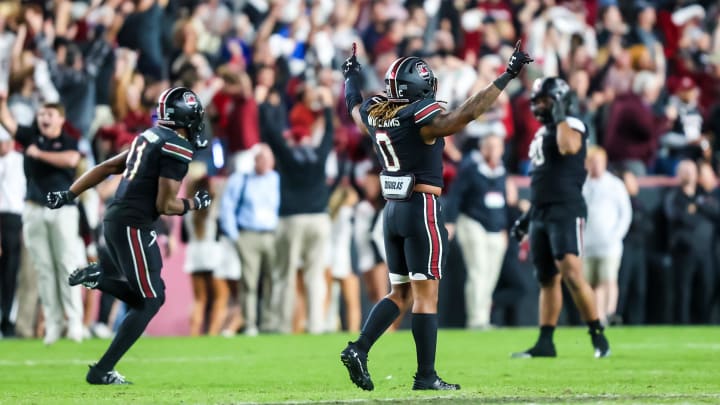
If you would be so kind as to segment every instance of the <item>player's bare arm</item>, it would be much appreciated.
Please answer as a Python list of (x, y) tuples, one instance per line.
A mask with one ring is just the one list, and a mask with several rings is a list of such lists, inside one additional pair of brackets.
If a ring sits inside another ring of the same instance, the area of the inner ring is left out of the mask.
[(92, 169), (85, 173), (73, 183), (69, 189), (76, 197), (88, 189), (93, 187), (105, 180), (109, 176), (122, 173), (125, 167), (128, 151), (126, 151), (106, 160)]
[(583, 138), (580, 132), (570, 127), (567, 121), (563, 121), (557, 124), (557, 140), (559, 151), (561, 155), (573, 155), (578, 153), (582, 146)]
[(437, 116), (427, 125), (421, 129), (421, 135), (426, 142), (432, 142), (435, 138), (449, 136), (461, 130), (469, 123), (481, 115), (490, 108), (500, 94), (511, 80), (519, 74), (523, 66), (533, 61), (528, 54), (521, 50), (521, 41), (518, 41), (513, 52), (512, 56), (508, 62), (506, 71), (493, 82), (484, 89), (478, 92), (465, 101), (460, 107), (453, 111), (442, 113)]
[[(169, 215), (182, 215), (185, 211), (184, 203), (182, 199), (176, 198), (181, 185), (181, 181), (174, 180), (169, 178), (161, 177), (158, 180), (158, 191), (156, 203), (156, 209), (160, 214)], [(194, 201), (190, 201), (190, 209), (196, 209)]]

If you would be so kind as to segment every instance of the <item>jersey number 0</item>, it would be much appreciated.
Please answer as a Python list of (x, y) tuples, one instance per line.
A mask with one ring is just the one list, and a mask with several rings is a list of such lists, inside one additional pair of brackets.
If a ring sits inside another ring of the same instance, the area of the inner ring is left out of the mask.
[(383, 131), (377, 131), (375, 134), (376, 142), (385, 164), (385, 169), (390, 172), (395, 172), (400, 171), (400, 162), (398, 157), (395, 151), (391, 141), (387, 133)]

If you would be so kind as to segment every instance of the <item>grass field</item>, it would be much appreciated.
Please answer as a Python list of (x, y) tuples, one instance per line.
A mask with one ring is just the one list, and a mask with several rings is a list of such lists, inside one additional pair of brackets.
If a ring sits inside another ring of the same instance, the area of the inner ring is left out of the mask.
[(410, 332), (398, 332), (384, 336), (371, 352), (369, 366), (376, 388), (373, 392), (361, 391), (351, 384), (338, 355), (350, 337), (342, 334), (318, 336), (262, 336), (254, 338), (142, 338), (119, 364), (118, 370), (135, 384), (130, 386), (100, 387), (87, 385), (84, 381), (87, 364), (97, 359), (109, 342), (95, 339), (81, 344), (64, 341), (45, 348), (40, 341), (0, 340), (0, 404), (43, 403), (53, 404), (104, 403), (145, 404), (175, 403), (196, 404), (275, 402), (327, 403), (369, 401), (388, 403), (415, 403), (425, 400), (462, 403), (720, 403), (720, 328), (614, 328), (608, 331), (613, 353), (611, 358), (600, 360), (593, 359), (588, 335), (584, 329), (562, 328), (556, 331), (557, 359), (510, 360), (509, 353), (530, 346), (536, 335), (535, 329), (503, 329), (486, 332), (444, 330), (440, 332), (437, 369), (446, 381), (462, 384), (462, 390), (453, 394), (410, 391), (415, 362), (414, 345)]

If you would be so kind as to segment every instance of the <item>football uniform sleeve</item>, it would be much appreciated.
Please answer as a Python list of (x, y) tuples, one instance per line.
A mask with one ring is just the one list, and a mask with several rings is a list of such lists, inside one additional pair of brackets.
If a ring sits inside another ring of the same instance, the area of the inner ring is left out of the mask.
[(414, 124), (421, 127), (427, 125), (432, 121), (434, 117), (441, 113), (443, 109), (438, 102), (433, 99), (424, 99), (414, 103), (414, 109), (413, 120)]
[(566, 121), (570, 127), (571, 128), (579, 132), (585, 137), (587, 134), (587, 132), (585, 124), (580, 119), (573, 117), (568, 117), (567, 116)]
[(187, 172), (189, 163), (192, 161), (193, 151), (188, 142), (181, 143), (174, 140), (170, 140), (165, 142), (161, 147), (160, 176), (179, 181), (183, 179)]

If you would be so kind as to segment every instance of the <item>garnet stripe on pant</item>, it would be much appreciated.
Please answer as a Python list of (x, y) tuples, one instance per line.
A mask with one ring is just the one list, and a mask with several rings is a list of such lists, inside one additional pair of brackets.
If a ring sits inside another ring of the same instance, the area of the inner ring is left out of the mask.
[(436, 206), (434, 198), (431, 194), (425, 194), (425, 223), (430, 242), (429, 267), (429, 273), (433, 275), (436, 279), (440, 279), (440, 273), (439, 269), (440, 263), (440, 236), (437, 228), (436, 217)]
[(144, 298), (154, 298), (154, 296), (148, 280), (146, 276), (145, 265), (143, 258), (139, 251), (139, 245), (135, 229), (127, 226), (127, 231), (128, 241), (134, 266), (135, 274), (138, 284), (139, 289)]

